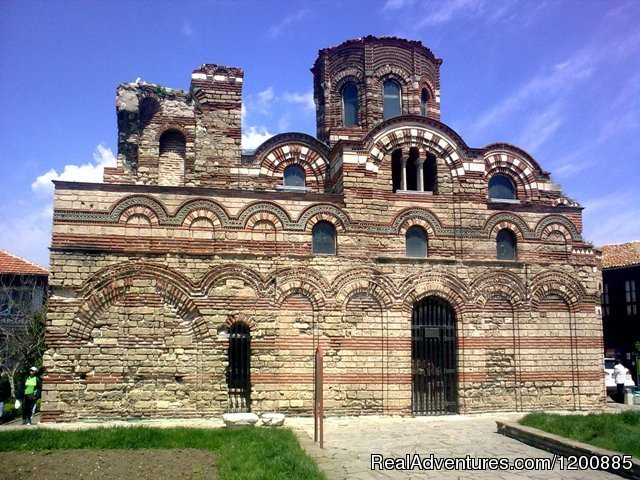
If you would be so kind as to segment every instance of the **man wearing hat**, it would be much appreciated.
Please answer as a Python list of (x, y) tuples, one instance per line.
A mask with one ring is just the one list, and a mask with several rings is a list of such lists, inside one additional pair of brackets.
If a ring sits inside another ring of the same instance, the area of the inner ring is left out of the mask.
[(38, 370), (35, 366), (30, 368), (29, 373), (23, 384), (22, 393), (22, 417), (24, 425), (32, 425), (32, 418), (35, 412), (36, 402), (40, 395), (41, 391), (41, 379), (37, 376)]

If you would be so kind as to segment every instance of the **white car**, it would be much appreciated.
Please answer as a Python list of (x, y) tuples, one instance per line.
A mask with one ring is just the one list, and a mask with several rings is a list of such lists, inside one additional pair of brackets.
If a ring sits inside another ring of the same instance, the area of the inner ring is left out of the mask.
[[(605, 382), (607, 393), (614, 393), (617, 391), (617, 387), (616, 382), (613, 376), (614, 368), (616, 360), (612, 358), (604, 358), (605, 366)], [(629, 371), (626, 376), (625, 387), (635, 387), (635, 384)]]

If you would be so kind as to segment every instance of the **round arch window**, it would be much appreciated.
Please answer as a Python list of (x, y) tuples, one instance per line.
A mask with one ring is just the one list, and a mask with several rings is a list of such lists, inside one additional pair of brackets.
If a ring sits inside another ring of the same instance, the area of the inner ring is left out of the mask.
[(336, 251), (336, 229), (330, 222), (324, 221), (320, 221), (315, 224), (312, 230), (312, 254), (322, 254), (335, 255)]
[(304, 187), (306, 178), (304, 168), (299, 165), (294, 164), (289, 166), (285, 168), (284, 173), (284, 185), (291, 187)]
[(489, 199), (501, 199), (516, 200), (516, 188), (514, 182), (507, 175), (497, 174), (492, 176), (489, 182)]
[(407, 231), (405, 235), (406, 241), (406, 257), (423, 258), (427, 256), (427, 235), (423, 228), (416, 226), (412, 226)]

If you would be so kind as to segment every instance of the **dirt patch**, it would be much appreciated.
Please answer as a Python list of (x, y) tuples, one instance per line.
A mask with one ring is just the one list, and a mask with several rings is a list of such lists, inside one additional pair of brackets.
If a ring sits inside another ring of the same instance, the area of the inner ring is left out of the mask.
[(40, 480), (58, 480), (63, 479), (72, 480), (85, 479), (118, 480), (126, 479), (155, 480), (161, 478), (173, 479), (206, 480), (218, 478), (215, 466), (215, 454), (210, 451), (195, 449), (141, 449), (137, 450), (69, 450), (30, 452), (0, 452), (0, 477), (4, 480), (20, 480), (36, 478)]

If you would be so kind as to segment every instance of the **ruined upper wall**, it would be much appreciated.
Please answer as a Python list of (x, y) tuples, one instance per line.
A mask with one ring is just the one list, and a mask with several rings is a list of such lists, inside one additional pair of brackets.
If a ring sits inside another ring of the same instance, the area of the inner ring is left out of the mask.
[[(421, 115), (440, 120), (440, 76), (439, 71), (442, 61), (420, 42), (391, 37), (367, 37), (347, 41), (338, 46), (321, 50), (311, 70), (314, 76), (314, 97), (316, 104), (317, 135), (320, 140), (332, 144), (341, 139), (357, 139), (383, 120), (383, 84), (388, 81), (393, 81), (400, 87), (401, 99), (401, 115)], [(342, 90), (349, 84), (355, 84), (357, 91), (359, 108), (357, 125), (344, 127)]]
[(230, 181), (232, 168), (236, 168), (240, 163), (241, 135), (241, 106), (243, 73), (241, 69), (210, 64), (205, 64), (193, 72), (191, 86), (188, 92), (139, 81), (119, 85), (117, 89), (116, 108), (118, 120), (118, 163), (116, 168), (105, 169), (105, 182), (176, 186), (224, 186)]

